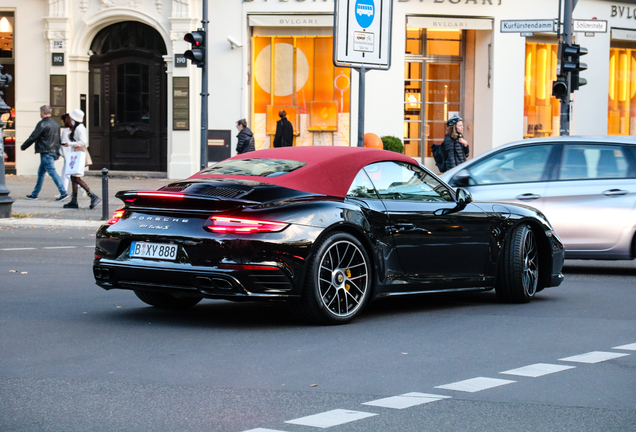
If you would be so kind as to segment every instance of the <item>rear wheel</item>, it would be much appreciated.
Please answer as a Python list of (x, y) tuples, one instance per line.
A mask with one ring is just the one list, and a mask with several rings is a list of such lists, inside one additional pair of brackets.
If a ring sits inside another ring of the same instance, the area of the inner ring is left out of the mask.
[(538, 285), (539, 269), (538, 245), (534, 234), (528, 225), (521, 225), (514, 228), (504, 245), (497, 281), (496, 290), (497, 295), (503, 302), (526, 303), (536, 294)]
[(200, 297), (177, 297), (164, 293), (141, 291), (135, 290), (134, 292), (138, 298), (145, 303), (159, 308), (172, 309), (183, 309), (191, 307), (199, 303), (203, 299)]
[(371, 293), (372, 277), (369, 257), (361, 243), (352, 235), (338, 231), (328, 236), (319, 244), (316, 255), (309, 265), (307, 277), (303, 293), (301, 299), (294, 304), (296, 315), (315, 323), (326, 324), (344, 324), (351, 321), (360, 314), (366, 304)]

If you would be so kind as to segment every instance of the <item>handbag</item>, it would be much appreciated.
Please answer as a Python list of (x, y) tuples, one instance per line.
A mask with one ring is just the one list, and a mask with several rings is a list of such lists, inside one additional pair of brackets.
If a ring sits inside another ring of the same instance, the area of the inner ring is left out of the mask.
[(68, 175), (84, 175), (85, 166), (86, 164), (86, 152), (80, 151), (73, 152), (68, 152), (65, 162), (64, 173)]

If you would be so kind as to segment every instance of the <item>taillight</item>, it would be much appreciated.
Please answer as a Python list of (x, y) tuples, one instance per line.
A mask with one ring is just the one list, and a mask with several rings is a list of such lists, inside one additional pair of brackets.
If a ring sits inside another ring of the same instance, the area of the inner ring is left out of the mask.
[(108, 220), (107, 224), (112, 225), (118, 222), (124, 214), (125, 212), (125, 210), (116, 210), (113, 214), (112, 218)]
[(170, 198), (183, 198), (186, 196), (183, 194), (168, 192), (137, 192), (136, 195), (139, 196), (149, 197)]
[(273, 232), (283, 231), (289, 224), (276, 222), (237, 218), (214, 216), (210, 218), (211, 223), (205, 226), (205, 228), (213, 232), (220, 233), (250, 233)]

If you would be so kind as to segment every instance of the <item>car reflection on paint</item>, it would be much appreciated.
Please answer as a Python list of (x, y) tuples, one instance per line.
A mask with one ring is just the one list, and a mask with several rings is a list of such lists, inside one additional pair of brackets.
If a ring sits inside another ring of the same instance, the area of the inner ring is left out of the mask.
[(625, 260), (636, 258), (636, 140), (632, 137), (607, 136), (603, 137), (551, 137), (519, 141), (496, 148), (445, 173), (440, 177), (452, 186), (465, 188), (470, 191), (476, 201), (499, 201), (509, 203), (525, 203), (536, 208), (546, 215), (564, 243), (566, 258)]
[(193, 306), (203, 299), (286, 301), (298, 317), (319, 324), (345, 324), (359, 315), (370, 300), (387, 296), (449, 291), (494, 290), (504, 302), (528, 303), (540, 290), (561, 284), (563, 252), (560, 240), (542, 214), (527, 206), (475, 203), (465, 189), (454, 190), (408, 156), (382, 150), (345, 147), (296, 147), (261, 150), (236, 156), (216, 164), (184, 180), (171, 183), (156, 191), (124, 191), (116, 194), (125, 204), (97, 233), (93, 270), (97, 285), (108, 290), (114, 288), (132, 290), (145, 303), (162, 308), (181, 308)]

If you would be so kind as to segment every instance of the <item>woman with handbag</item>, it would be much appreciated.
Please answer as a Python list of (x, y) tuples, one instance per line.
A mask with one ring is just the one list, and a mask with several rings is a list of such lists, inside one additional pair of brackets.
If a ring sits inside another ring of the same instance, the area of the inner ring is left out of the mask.
[[(69, 140), (68, 144), (70, 152), (85, 152), (85, 166), (92, 164), (88, 150), (88, 137), (86, 129), (82, 122), (84, 119), (84, 112), (79, 109), (75, 109), (69, 114), (72, 124), (69, 135)], [(71, 201), (62, 207), (78, 209), (78, 186), (81, 186), (87, 193), (90, 198), (90, 203), (89, 208), (92, 209), (102, 200), (96, 194), (92, 193), (89, 187), (82, 179), (84, 170), (82, 169), (79, 173), (71, 174), (72, 190), (72, 194)]]

